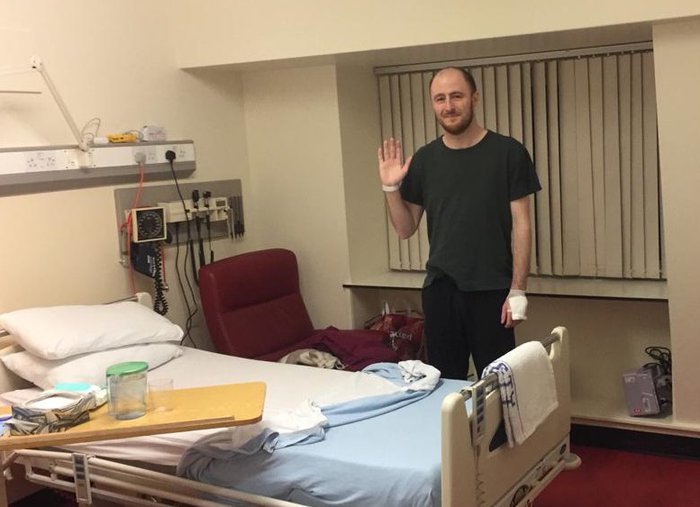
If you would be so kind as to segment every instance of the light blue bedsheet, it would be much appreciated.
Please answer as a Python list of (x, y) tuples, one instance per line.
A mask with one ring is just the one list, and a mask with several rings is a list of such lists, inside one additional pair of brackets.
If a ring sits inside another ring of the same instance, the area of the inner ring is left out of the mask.
[(312, 443), (299, 443), (269, 452), (257, 452), (258, 443), (252, 444), (251, 453), (212, 453), (192, 448), (183, 457), (179, 471), (181, 475), (198, 481), (291, 501), (310, 506), (386, 507), (439, 507), (441, 502), (440, 487), (440, 408), (442, 400), (448, 393), (459, 390), (467, 382), (443, 379), (433, 391), (410, 403), (382, 415), (361, 420), (327, 428), (323, 439)]

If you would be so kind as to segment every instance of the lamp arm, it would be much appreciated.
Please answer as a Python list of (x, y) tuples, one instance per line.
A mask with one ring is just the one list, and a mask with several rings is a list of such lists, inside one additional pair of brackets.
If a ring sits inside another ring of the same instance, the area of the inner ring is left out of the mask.
[(31, 64), (32, 68), (38, 71), (46, 84), (49, 90), (65, 119), (74, 136), (78, 143), (79, 148), (83, 151), (87, 152), (89, 148), (87, 143), (78, 129), (76, 124), (61, 97), (57, 89), (53, 83), (44, 65), (39, 57), (33, 56), (31, 59)]

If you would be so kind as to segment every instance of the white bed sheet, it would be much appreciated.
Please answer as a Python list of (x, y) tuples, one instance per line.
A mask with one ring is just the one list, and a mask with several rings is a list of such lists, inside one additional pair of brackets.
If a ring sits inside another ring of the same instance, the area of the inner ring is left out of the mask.
[[(336, 403), (365, 396), (394, 393), (398, 388), (395, 384), (378, 376), (354, 372), (316, 368), (305, 366), (257, 361), (185, 347), (183, 355), (149, 372), (149, 378), (173, 378), (175, 389), (232, 383), (263, 381), (267, 383), (263, 422), (279, 412), (293, 410), (307, 400), (311, 399), (320, 404)], [(222, 429), (211, 429), (114, 440), (93, 442), (66, 446), (68, 450), (98, 455), (105, 458), (153, 463), (168, 466), (176, 466), (185, 450), (200, 438)]]

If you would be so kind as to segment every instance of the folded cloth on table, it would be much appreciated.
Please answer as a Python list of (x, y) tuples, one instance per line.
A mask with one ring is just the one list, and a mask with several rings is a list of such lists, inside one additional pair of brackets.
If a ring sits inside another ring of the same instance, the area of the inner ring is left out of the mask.
[(489, 364), (483, 371), (482, 378), (491, 373), (497, 374), (509, 447), (522, 444), (558, 406), (553, 368), (545, 348), (540, 341), (531, 341), (521, 345)]
[(4, 422), (12, 435), (27, 435), (60, 432), (89, 420), (89, 412), (96, 408), (97, 404), (95, 392), (80, 393), (72, 391), (61, 391), (49, 390), (35, 398), (28, 400), (21, 405), (12, 407), (12, 418)]

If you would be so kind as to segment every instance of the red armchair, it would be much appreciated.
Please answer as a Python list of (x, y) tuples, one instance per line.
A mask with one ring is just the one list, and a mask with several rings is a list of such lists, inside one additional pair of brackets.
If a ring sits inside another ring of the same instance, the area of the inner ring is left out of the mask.
[(199, 271), (199, 286), (204, 316), (216, 352), (242, 357), (274, 361), (297, 349), (314, 348), (329, 352), (340, 358), (349, 370), (357, 370), (373, 362), (397, 360), (396, 353), (384, 343), (386, 335), (378, 331), (358, 330), (314, 329), (300, 292), (298, 268), (295, 254), (289, 250), (276, 248), (245, 253), (217, 261), (201, 267)]
[(248, 358), (276, 360), (296, 348), (296, 344), (313, 334), (314, 329), (300, 293), (297, 261), (294, 252), (282, 249), (270, 249), (240, 254), (203, 266), (199, 271), (199, 285), (203, 311), (213, 344), (218, 352)]

